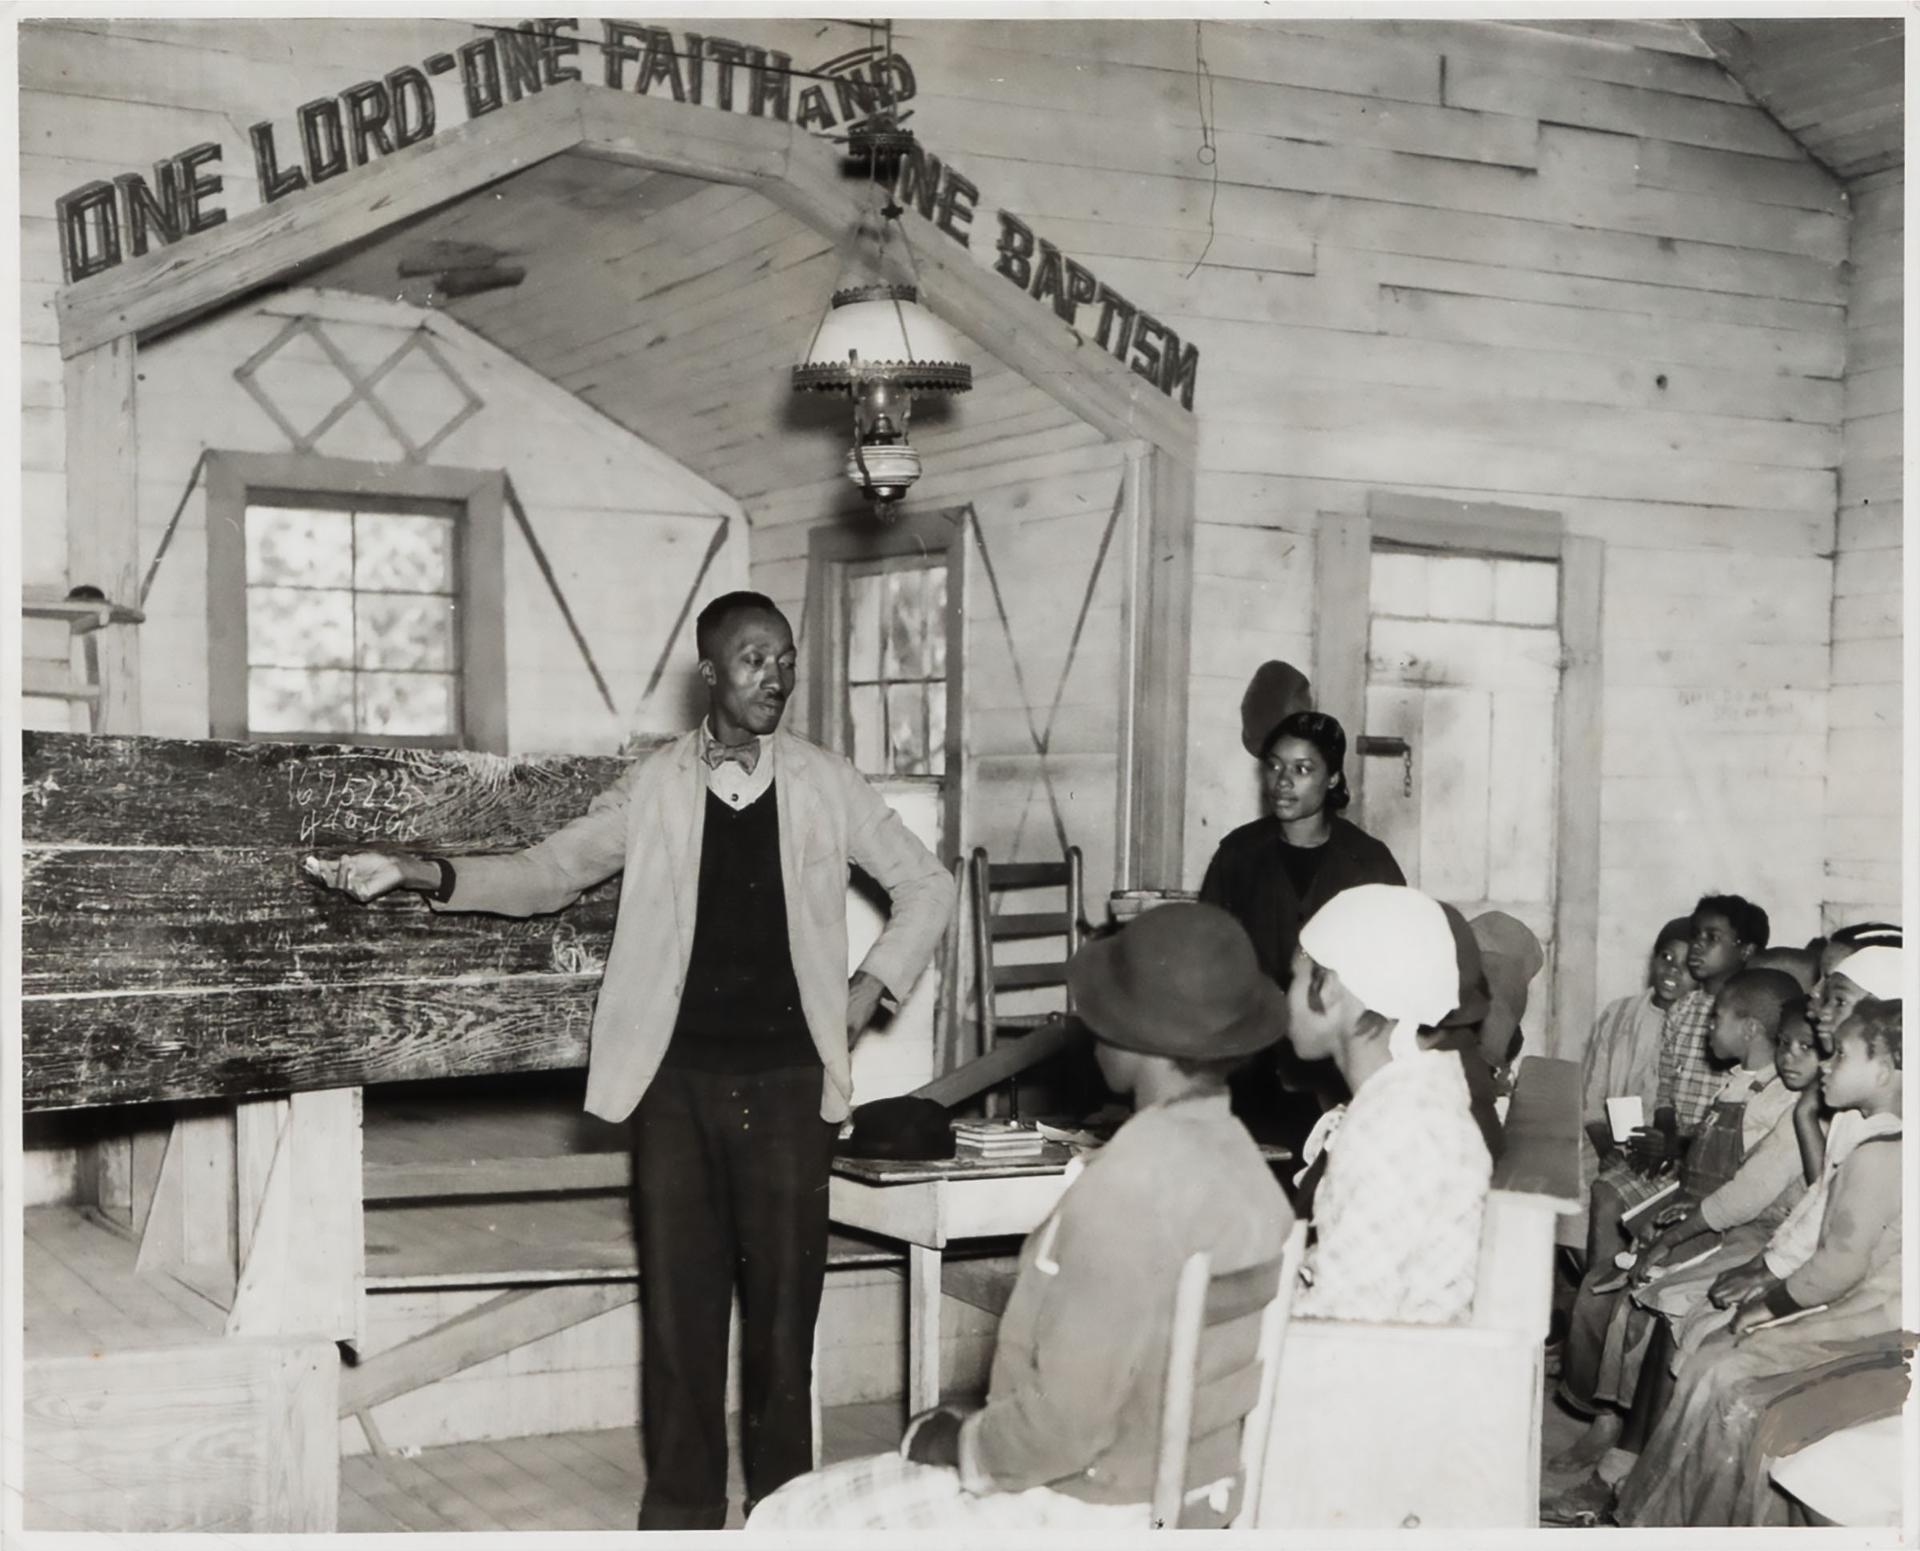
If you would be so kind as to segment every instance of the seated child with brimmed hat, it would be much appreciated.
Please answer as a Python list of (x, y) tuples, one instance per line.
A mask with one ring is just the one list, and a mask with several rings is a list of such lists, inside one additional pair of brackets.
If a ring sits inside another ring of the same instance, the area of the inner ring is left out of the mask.
[(1460, 990), (1454, 936), (1439, 903), (1405, 886), (1366, 884), (1329, 900), (1302, 929), (1288, 999), (1288, 1040), (1302, 1057), (1333, 1059), (1355, 1095), (1330, 1139), (1324, 1177), (1315, 1196), (1311, 1281), (1295, 1308), (1302, 1317), (1429, 1323), (1463, 1321), (1471, 1311), (1491, 1168), (1488, 1149), (1471, 1114), (1469, 1090), (1460, 1059), (1450, 1051), (1423, 1049), (1418, 1030), (1438, 1024), (1453, 1008)]
[[(1108, 1142), (1088, 1157), (1046, 1221), (1027, 1239), (998, 1337), (985, 1405), (971, 1414), (943, 1405), (912, 1420), (898, 1453), (858, 1459), (798, 1478), (760, 1502), (748, 1525), (754, 1530), (1073, 1529), (1112, 1534), (1147, 1527), (1174, 1293), (1184, 1261), (1206, 1251), (1217, 1275), (1278, 1258), (1294, 1218), (1262, 1154), (1230, 1110), (1226, 1079), (1239, 1062), (1277, 1040), (1287, 1011), (1280, 992), (1260, 969), (1247, 935), (1225, 911), (1202, 904), (1168, 904), (1083, 947), (1068, 968), (1074, 1007), (1093, 1032), (1102, 1076), (1136, 1111)], [(1210, 1504), (1225, 1522), (1239, 1488), (1238, 1442), (1227, 1429), (1194, 1445), (1189, 1478), (1218, 1479)]]
[(1486, 911), (1469, 921), (1455, 905), (1441, 901), (1454, 940), (1459, 980), (1458, 1003), (1437, 1025), (1422, 1030), (1422, 1049), (1454, 1051), (1460, 1058), (1472, 1097), (1475, 1118), (1496, 1162), (1504, 1150), (1500, 1101), (1512, 1091), (1511, 1074), (1523, 1040), (1520, 1025), (1526, 1013), (1530, 984), (1544, 965), (1544, 952), (1536, 935), (1515, 917), (1500, 911)]

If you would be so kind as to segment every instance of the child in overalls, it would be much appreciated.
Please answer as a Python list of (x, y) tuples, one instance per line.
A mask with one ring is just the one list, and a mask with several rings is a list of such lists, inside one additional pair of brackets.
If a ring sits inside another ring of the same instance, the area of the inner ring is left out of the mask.
[(1802, 998), (1798, 983), (1782, 970), (1747, 970), (1731, 980), (1716, 999), (1709, 1043), (1715, 1059), (1737, 1063), (1711, 1102), (1701, 1128), (1682, 1159), (1679, 1172), (1682, 1192), (1691, 1201), (1702, 1200), (1733, 1178), (1747, 1154), (1793, 1106), (1798, 1096), (1782, 1084), (1776, 1062), (1776, 1044), (1787, 1009)]

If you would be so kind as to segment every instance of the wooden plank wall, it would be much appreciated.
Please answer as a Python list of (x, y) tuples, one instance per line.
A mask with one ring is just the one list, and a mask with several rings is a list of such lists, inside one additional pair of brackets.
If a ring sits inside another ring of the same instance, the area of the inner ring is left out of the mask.
[(449, 45), (446, 23), (393, 21), (363, 32), (318, 21), (263, 28), (221, 21), (50, 21), (27, 28), (20, 53), (20, 210), (22, 241), (23, 533), (23, 580), (65, 583), (63, 392), (53, 302), (62, 282), (54, 200), (84, 182), (149, 168), (153, 158), (209, 140), (224, 144), (222, 206), (233, 216), (259, 205), (259, 196), (243, 128), (262, 118), (284, 118), (301, 103)]
[[(1061, 240), (1204, 346), (1197, 408), (1203, 420), (1186, 872), (1196, 882), (1218, 835), (1255, 812), (1251, 764), (1238, 751), (1237, 702), (1248, 672), (1268, 655), (1310, 661), (1312, 532), (1320, 512), (1359, 512), (1378, 488), (1545, 507), (1609, 546), (1601, 995), (1632, 985), (1653, 923), (1706, 887), (1739, 888), (1766, 902), (1787, 938), (1816, 928), (1824, 841), (1808, 817), (1822, 797), (1834, 467), (1838, 461), (1846, 219), (1839, 191), (1707, 60), (1486, 23), (1320, 23), (1287, 19), (1270, 30), (1207, 24), (1196, 39), (1213, 75), (1220, 168), (1215, 247), (1190, 281), (1212, 194), (1173, 125), (1197, 143), (1192, 28), (1134, 28), (1044, 110), (1037, 60), (983, 55), (996, 151), (976, 177)], [(927, 139), (965, 145), (970, 125), (929, 99), (919, 111)], [(1295, 253), (1245, 258), (1237, 243), (1293, 236)], [(1151, 101), (1154, 129), (1119, 129), (1128, 105)], [(1063, 57), (1086, 35), (1048, 26)], [(1300, 140), (1255, 140), (1267, 125)]]
[[(735, 524), (729, 501), (663, 455), (454, 325), (431, 342), (484, 406), (429, 453), (435, 466), (502, 469), (511, 479), (558, 584), (608, 684), (618, 715), (608, 711), (519, 525), (507, 516), (505, 616), (509, 748), (523, 750), (612, 753), (630, 734), (675, 732), (689, 723), (697, 687), (691, 629), (680, 629), (654, 694), (648, 687), (718, 527)], [(182, 512), (148, 594), (142, 650), (169, 671), (145, 675), (142, 730), (165, 737), (208, 734), (205, 478), (180, 507), (203, 449), (269, 453), (293, 451), (287, 435), (233, 374), (304, 317), (363, 374), (376, 368), (415, 331), (419, 314), (403, 305), (322, 292), (287, 293), (173, 335), (142, 351), (139, 395), (142, 570), (151, 563), (177, 510)], [(318, 426), (349, 389), (317, 338), (297, 333), (259, 367), (254, 381), (296, 431)], [(418, 348), (373, 389), (418, 444), (426, 441), (464, 402), (436, 361)], [(390, 465), (404, 450), (364, 401), (343, 415), (314, 445), (320, 455)], [(741, 583), (745, 569), (743, 533), (735, 531), (714, 557), (700, 585), (702, 600)]]
[[(1281, 20), (1265, 24), (1059, 20), (1015, 25), (907, 21), (894, 33), (916, 71), (915, 130), (983, 189), (981, 208), (1009, 208), (1203, 349), (1195, 405), (1201, 433), (1185, 872), (1196, 883), (1218, 835), (1255, 812), (1251, 763), (1238, 751), (1238, 697), (1253, 666), (1270, 655), (1310, 661), (1313, 535), (1320, 513), (1361, 513), (1378, 490), (1545, 508), (1608, 546), (1601, 916), (1597, 982), (1603, 999), (1634, 986), (1654, 926), (1708, 888), (1745, 891), (1768, 906), (1784, 941), (1816, 930), (1822, 897), (1829, 626), (1845, 349), (1847, 206), (1837, 185), (1682, 32), (1577, 36), (1494, 22)], [(798, 24), (757, 23), (756, 34), (799, 55), (819, 47)], [(1202, 163), (1202, 100), (1220, 181)], [(976, 222), (975, 257), (991, 263), (990, 225)]]
[[(909, 20), (893, 33), (916, 73), (913, 127), (982, 190), (972, 256), (992, 263), (995, 207), (1011, 210), (1198, 345), (1199, 499), (1187, 872), (1196, 881), (1216, 835), (1253, 811), (1237, 740), (1237, 681), (1261, 657), (1296, 654), (1311, 632), (1311, 540), (1320, 512), (1362, 512), (1377, 489), (1547, 508), (1608, 546), (1600, 995), (1630, 988), (1654, 926), (1707, 886), (1753, 893), (1792, 939), (1812, 932), (1826, 898), (1826, 777), (1835, 515), (1843, 410), (1848, 213), (1839, 189), (1720, 69), (1671, 34), (1624, 31), (1636, 44), (1492, 22), (1283, 19), (1274, 22)], [(447, 24), (74, 22), (29, 27), (22, 43), (29, 406), (58, 407), (45, 305), (56, 277), (50, 199), (92, 173), (141, 165), (153, 145), (228, 138), (219, 115), (269, 114), (446, 45)], [(804, 507), (837, 477), (838, 435), (822, 431), (801, 480), (779, 459), (764, 493), (735, 489), (753, 512), (756, 575), (797, 565), (805, 541), (771, 538), (790, 495)], [(735, 30), (804, 64), (867, 42), (864, 28), (757, 18)], [(59, 511), (59, 461), (42, 451), (29, 471), (28, 511)], [(58, 579), (60, 544), (43, 530), (28, 539), (29, 566)], [(1038, 421), (1022, 424), (981, 466), (1011, 465), (1026, 437), (1057, 434)], [(229, 209), (246, 207), (245, 156), (232, 155)], [(1008, 291), (1035, 328), (1066, 327)]]
[(1832, 693), (1827, 754), (1827, 873), (1824, 900), (1829, 926), (1866, 918), (1899, 918), (1901, 903), (1903, 593), (1902, 588), (1903, 303), (1904, 169), (1898, 168), (1856, 182), (1850, 189), (1854, 212), (1851, 251), (1853, 275), (1847, 310), (1848, 344), (1832, 635)]

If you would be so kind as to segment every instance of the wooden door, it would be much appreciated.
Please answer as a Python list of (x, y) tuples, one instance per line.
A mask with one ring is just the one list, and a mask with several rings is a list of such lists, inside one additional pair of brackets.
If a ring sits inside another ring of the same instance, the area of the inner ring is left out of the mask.
[(1376, 545), (1369, 564), (1369, 626), (1364, 731), (1369, 740), (1399, 740), (1407, 751), (1367, 754), (1359, 816), (1361, 825), (1391, 848), (1410, 883), (1472, 916), (1493, 908), (1510, 913), (1537, 933), (1547, 953), (1546, 966), (1530, 992), (1524, 1028), (1528, 1053), (1543, 1053), (1554, 971), (1556, 722), (1562, 663), (1558, 562)]

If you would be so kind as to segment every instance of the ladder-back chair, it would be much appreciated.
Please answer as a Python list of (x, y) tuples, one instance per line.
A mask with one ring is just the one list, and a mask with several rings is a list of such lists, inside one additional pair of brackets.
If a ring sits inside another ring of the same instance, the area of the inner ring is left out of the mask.
[[(1025, 1032), (1060, 1016), (1058, 1012), (1007, 1014), (998, 1010), (998, 993), (1060, 987), (1066, 1012), (1072, 1011), (1070, 993), (1066, 992), (1066, 965), (1082, 943), (1081, 851), (1070, 846), (1059, 863), (993, 863), (984, 847), (971, 853), (971, 889), (975, 964), (975, 1015), (978, 1055), (990, 1055), (1002, 1030)], [(1028, 962), (1002, 963), (996, 957), (996, 947), (1004, 942), (1058, 939), (1063, 948), (1058, 956)], [(994, 909), (1001, 895), (1028, 894), (1043, 890), (1063, 891), (1064, 909)]]
[[(1151, 1522), (1154, 1528), (1256, 1527), (1283, 1346), (1306, 1243), (1307, 1223), (1297, 1222), (1278, 1257), (1238, 1271), (1213, 1276), (1207, 1254), (1194, 1254), (1184, 1264), (1176, 1293), (1165, 1382)], [(1191, 1480), (1191, 1462), (1209, 1455), (1217, 1461), (1226, 1450), (1202, 1447), (1229, 1434), (1237, 1428), (1238, 1505), (1230, 1510), (1237, 1477), (1210, 1472), (1205, 1480)]]

